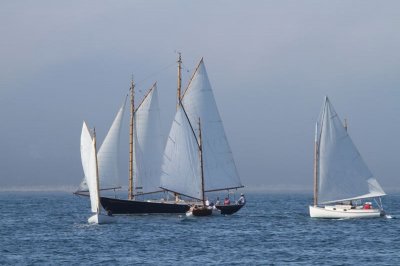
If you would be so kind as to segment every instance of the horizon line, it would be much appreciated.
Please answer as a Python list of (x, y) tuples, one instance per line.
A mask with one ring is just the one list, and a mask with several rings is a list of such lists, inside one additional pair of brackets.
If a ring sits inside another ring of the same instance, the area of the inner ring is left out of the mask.
[[(12, 185), (10, 186), (4, 186), (0, 187), (0, 192), (64, 192), (71, 193), (75, 192), (79, 187), (75, 185), (56, 185), (52, 186), (38, 185), (25, 186), (27, 185)], [(279, 185), (275, 185), (273, 186), (245, 186), (245, 188), (237, 189), (237, 191), (242, 191), (246, 193), (300, 193), (304, 194), (309, 193), (311, 196), (313, 192), (311, 187), (301, 186), (293, 185), (295, 186)], [(394, 193), (400, 193), (400, 187), (392, 187), (386, 190), (387, 194)], [(127, 186), (123, 186), (119, 191), (127, 190)]]

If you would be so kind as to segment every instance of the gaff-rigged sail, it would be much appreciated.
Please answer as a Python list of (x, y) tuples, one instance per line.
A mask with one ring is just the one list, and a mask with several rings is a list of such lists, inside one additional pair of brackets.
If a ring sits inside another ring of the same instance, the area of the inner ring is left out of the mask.
[[(125, 101), (117, 113), (117, 114), (100, 148), (97, 156), (98, 160), (98, 164), (100, 177), (100, 188), (101, 190), (117, 188), (119, 187), (119, 181), (118, 160), (120, 135), (122, 120), (124, 112), (125, 106)], [(85, 176), (81, 183), (77, 192), (88, 191), (88, 188), (86, 179), (87, 175), (84, 164), (87, 159), (81, 150), (81, 158)], [(82, 135), (81, 137), (81, 144), (82, 142)]]
[(326, 97), (320, 118), (317, 124), (318, 162), (318, 203), (326, 203), (367, 198), (383, 196), (386, 195), (376, 179), (374, 178), (343, 125), (339, 117), (335, 111), (328, 98)]
[(160, 191), (160, 182), (161, 164), (163, 151), (162, 136), (160, 126), (160, 114), (157, 89), (156, 85), (153, 86), (135, 111), (135, 123), (134, 138), (135, 160), (134, 165), (135, 173), (135, 192), (149, 193), (157, 191)]
[(201, 200), (202, 198), (201, 175), (200, 177), (201, 169), (199, 157), (199, 147), (196, 138), (181, 106), (179, 105), (173, 122), (171, 128), (164, 153), (162, 168), (161, 183), (161, 188), (180, 194), (197, 199)]
[(210, 83), (206, 71), (203, 60), (201, 60), (187, 88), (182, 97), (182, 104), (197, 135), (199, 131), (197, 122), (200, 117), (202, 126), (204, 153), (203, 151), (204, 165), (205, 187), (206, 191), (224, 190), (230, 188), (237, 188), (242, 186), (235, 164), (233, 157), (217, 107)]

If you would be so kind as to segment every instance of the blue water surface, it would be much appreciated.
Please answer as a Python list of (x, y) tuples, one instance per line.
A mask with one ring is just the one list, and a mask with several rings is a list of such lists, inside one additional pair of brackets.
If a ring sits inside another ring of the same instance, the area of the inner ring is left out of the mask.
[(180, 215), (150, 215), (118, 216), (116, 224), (100, 225), (88, 225), (87, 219), (90, 215), (88, 199), (61, 192), (0, 192), (1, 215), (0, 224), (0, 265), (77, 265), (134, 265), (272, 265), (400, 265), (400, 195), (390, 195), (384, 198), (384, 206), (393, 219), (326, 220), (310, 219), (308, 212), (308, 206), (312, 200), (311, 195), (301, 194), (247, 194), (247, 206), (234, 215), (190, 218)]

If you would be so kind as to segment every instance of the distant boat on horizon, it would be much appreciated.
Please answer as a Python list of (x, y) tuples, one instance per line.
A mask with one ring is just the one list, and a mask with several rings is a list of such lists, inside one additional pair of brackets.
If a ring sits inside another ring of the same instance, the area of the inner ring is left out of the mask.
[[(344, 218), (371, 218), (383, 216), (385, 215), (382, 204), (381, 197), (386, 195), (382, 188), (368, 168), (350, 137), (347, 131), (347, 124), (343, 125), (339, 117), (333, 107), (328, 97), (325, 97), (323, 107), (319, 119), (316, 124), (315, 135), (314, 160), (314, 201), (313, 206), (309, 206), (310, 217), (315, 218), (331, 218), (335, 219)], [(371, 200), (374, 200), (376, 207), (373, 207)]]

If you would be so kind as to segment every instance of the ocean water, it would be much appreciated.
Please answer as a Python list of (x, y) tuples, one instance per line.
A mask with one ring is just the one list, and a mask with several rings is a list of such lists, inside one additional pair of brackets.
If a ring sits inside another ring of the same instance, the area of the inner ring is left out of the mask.
[(150, 215), (118, 216), (116, 224), (100, 225), (87, 225), (87, 219), (90, 215), (88, 199), (61, 192), (0, 192), (1, 215), (0, 224), (0, 265), (7, 265), (132, 265), (136, 264), (145, 265), (400, 265), (400, 195), (390, 195), (384, 198), (384, 207), (393, 219), (386, 218), (358, 220), (326, 220), (310, 219), (308, 212), (308, 206), (312, 199), (310, 194), (247, 194), (247, 206), (232, 216), (218, 216), (194, 218), (187, 218), (181, 215)]

